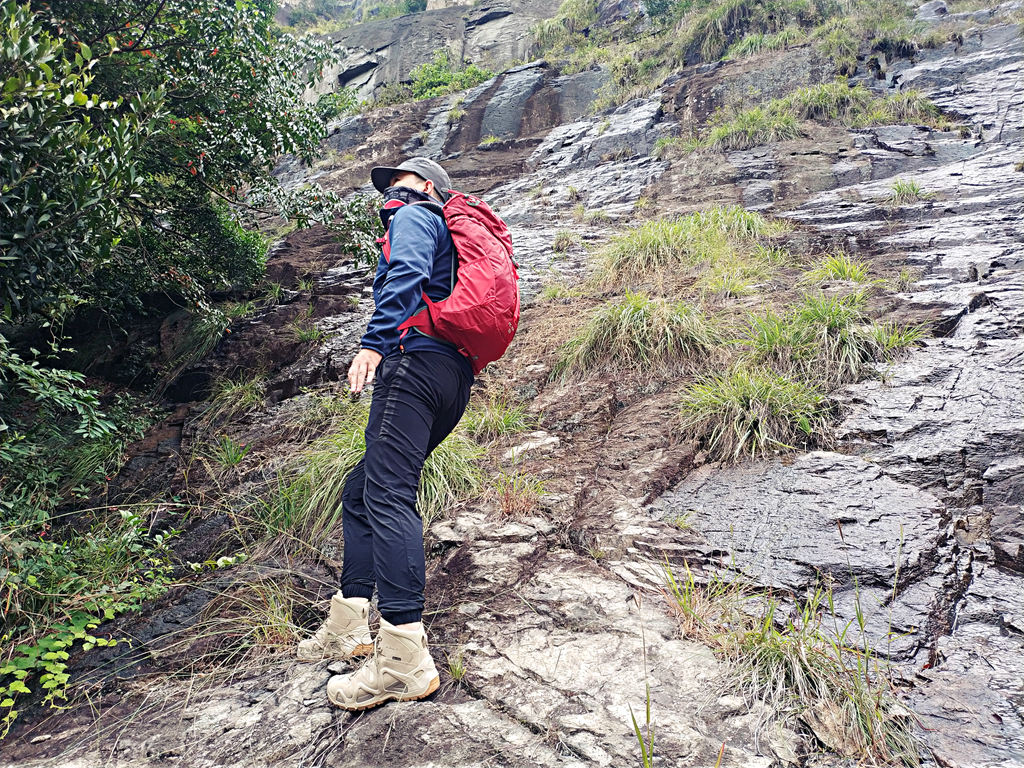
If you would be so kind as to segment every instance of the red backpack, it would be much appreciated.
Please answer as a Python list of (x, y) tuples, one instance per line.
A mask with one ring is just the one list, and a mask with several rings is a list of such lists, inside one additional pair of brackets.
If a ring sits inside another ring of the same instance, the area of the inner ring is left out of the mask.
[[(423, 293), (424, 307), (398, 326), (404, 336), (412, 328), (455, 344), (471, 363), (474, 373), (478, 374), (487, 364), (500, 358), (511, 344), (518, 327), (520, 312), (517, 265), (513, 258), (511, 237), (507, 226), (483, 200), (471, 195), (449, 189), (450, 198), (443, 206), (428, 202), (421, 203), (437, 213), (439, 208), (452, 237), (458, 263), (457, 274), (451, 294), (436, 303)], [(390, 229), (380, 241), (385, 259), (390, 257)]]

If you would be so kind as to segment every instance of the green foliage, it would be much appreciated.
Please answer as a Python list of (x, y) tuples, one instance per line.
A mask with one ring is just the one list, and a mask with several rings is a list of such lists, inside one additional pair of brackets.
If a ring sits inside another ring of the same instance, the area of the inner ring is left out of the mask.
[(379, 217), (380, 196), (371, 194), (356, 194), (339, 208), (338, 216), (329, 228), (335, 233), (342, 253), (356, 264), (371, 269), (376, 267), (379, 257), (380, 249), (376, 242), (377, 238), (383, 236), (384, 230)]
[(36, 685), (44, 694), (41, 703), (55, 705), (58, 699), (66, 699), (66, 688), (70, 678), (67, 667), (71, 647), (80, 640), (83, 651), (117, 642), (91, 633), (101, 622), (123, 612), (138, 609), (142, 602), (163, 593), (172, 573), (166, 539), (175, 533), (149, 535), (147, 521), (128, 508), (110, 521), (102, 521), (85, 535), (73, 530), (59, 537), (49, 524), (15, 516), (9, 507), (4, 513), (0, 536), (0, 601), (4, 631), (0, 639), (8, 649), (0, 669), (0, 739), (4, 736), (18, 713), (16, 703), (18, 696), (31, 693)]
[(472, 64), (460, 70), (456, 70), (447, 49), (439, 49), (434, 52), (433, 60), (416, 67), (410, 72), (412, 97), (417, 100), (426, 99), (467, 89), (492, 78), (494, 73)]
[(814, 282), (823, 282), (829, 280), (842, 280), (861, 283), (870, 281), (866, 263), (854, 261), (846, 254), (841, 252), (828, 255), (814, 268), (805, 273), (805, 278)]
[(765, 369), (753, 369), (737, 366), (726, 372), (706, 376), (685, 388), (681, 402), (684, 428), (699, 439), (705, 440), (712, 455), (734, 462), (743, 455), (765, 455), (773, 450), (805, 443), (811, 436), (824, 436), (827, 423), (827, 403), (821, 393), (811, 386)]
[(161, 291), (185, 300), (189, 306), (206, 304), (207, 293), (232, 285), (249, 286), (262, 270), (263, 247), (258, 237), (242, 232), (225, 200), (237, 201), (239, 188), (250, 187), (252, 204), (281, 204), (297, 217), (324, 216), (330, 196), (315, 201), (282, 191), (269, 173), (275, 158), (284, 152), (307, 156), (316, 148), (324, 130), (315, 105), (302, 103), (302, 92), (332, 55), (323, 43), (274, 33), (270, 9), (263, 3), (225, 4), (212, 0), (147, 0), (130, 8), (108, 0), (86, 3), (57, 0), (38, 16), (8, 0), (0, 8), (0, 23), (10, 41), (0, 53), (4, 84), (0, 102), (0, 152), (7, 160), (0, 208), (5, 218), (0, 275), (7, 319), (26, 320), (33, 316), (62, 317), (79, 305), (90, 304), (116, 318), (142, 310), (146, 292)]
[(862, 85), (849, 86), (843, 77), (834, 82), (800, 88), (787, 96), (731, 115), (723, 114), (704, 136), (686, 145), (690, 150), (705, 147), (717, 150), (745, 149), (771, 142), (803, 136), (799, 121), (804, 120), (840, 124), (854, 127), (875, 124), (916, 122), (938, 126), (945, 125), (936, 106), (915, 91), (907, 91), (879, 98)]
[(675, 219), (654, 219), (615, 235), (598, 254), (599, 274), (604, 284), (633, 284), (676, 267), (713, 263), (729, 256), (738, 245), (750, 245), (755, 238), (768, 238), (785, 232), (789, 226), (783, 222), (770, 220), (755, 212), (746, 211), (740, 206), (712, 208)]
[(489, 443), (503, 437), (525, 431), (535, 426), (537, 420), (527, 413), (524, 406), (519, 404), (512, 405), (505, 399), (492, 396), (483, 402), (471, 404), (463, 415), (460, 426), (469, 436), (481, 443)]
[(934, 197), (934, 193), (926, 192), (917, 181), (911, 180), (896, 179), (891, 186), (891, 190), (889, 196), (885, 199), (889, 205), (894, 207), (924, 200)]
[(689, 305), (627, 292), (624, 298), (604, 304), (594, 312), (582, 330), (561, 348), (559, 358), (552, 371), (552, 377), (586, 372), (601, 364), (612, 361), (619, 366), (635, 367), (647, 372), (652, 367), (662, 368), (670, 364), (688, 363), (706, 356), (718, 340), (718, 332), (709, 319)]
[(684, 561), (685, 577), (677, 577), (667, 559), (664, 564), (666, 587), (678, 615), (684, 636), (709, 644), (735, 671), (730, 686), (789, 723), (828, 722), (828, 730), (837, 735), (826, 745), (843, 756), (864, 764), (916, 766), (920, 764), (912, 714), (893, 695), (890, 672), (881, 662), (865, 630), (865, 620), (857, 593), (854, 620), (839, 618), (830, 586), (819, 585), (791, 607), (784, 606), (777, 597), (756, 588), (740, 578), (711, 574), (697, 579)]

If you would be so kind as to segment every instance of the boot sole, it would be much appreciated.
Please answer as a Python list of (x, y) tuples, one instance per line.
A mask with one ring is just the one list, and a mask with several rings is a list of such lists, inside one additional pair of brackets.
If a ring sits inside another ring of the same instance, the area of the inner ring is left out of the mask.
[(414, 695), (405, 695), (387, 694), (378, 700), (374, 700), (365, 704), (351, 706), (338, 703), (331, 699), (331, 703), (347, 711), (363, 711), (374, 708), (390, 701), (404, 701), (421, 700), (429, 696), (439, 688), (439, 676), (435, 676), (429, 683), (426, 691), (422, 693)]
[(350, 654), (338, 656), (336, 655), (325, 655), (314, 658), (310, 658), (296, 657), (299, 662), (316, 663), (324, 661), (335, 661), (351, 659), (351, 658), (371, 655), (375, 647), (371, 644), (358, 644)]

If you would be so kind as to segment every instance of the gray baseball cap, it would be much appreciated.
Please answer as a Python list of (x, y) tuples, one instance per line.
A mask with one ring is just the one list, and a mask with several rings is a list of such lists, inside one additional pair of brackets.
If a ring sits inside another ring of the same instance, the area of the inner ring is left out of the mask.
[(412, 172), (424, 179), (433, 182), (434, 186), (441, 198), (446, 202), (449, 197), (448, 191), (451, 187), (451, 182), (447, 173), (437, 162), (425, 157), (413, 157), (404, 161), (395, 167), (372, 167), (370, 177), (374, 187), (379, 191), (383, 193), (388, 186), (391, 178), (398, 172)]

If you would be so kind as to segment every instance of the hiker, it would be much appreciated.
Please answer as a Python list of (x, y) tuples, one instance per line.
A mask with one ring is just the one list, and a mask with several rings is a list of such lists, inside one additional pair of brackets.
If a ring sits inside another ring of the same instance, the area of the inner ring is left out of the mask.
[[(425, 568), (422, 521), (416, 509), (417, 490), (425, 458), (456, 426), (467, 406), (474, 377), (474, 366), (456, 345), (414, 329), (398, 330), (424, 304), (423, 293), (435, 302), (447, 297), (454, 287), (457, 263), (453, 241), (440, 206), (449, 199), (450, 177), (436, 161), (416, 156), (394, 167), (374, 167), (370, 181), (385, 197), (380, 214), (388, 234), (390, 253), (382, 253), (373, 284), (375, 309), (347, 375), (352, 394), (357, 395), (375, 381), (365, 437), (366, 452), (347, 479), (343, 493), (344, 558), (340, 591), (332, 597), (329, 616), (312, 637), (299, 643), (297, 654), (302, 661), (370, 656), (356, 672), (331, 677), (326, 691), (331, 702), (347, 710), (367, 709), (391, 700), (421, 699), (435, 692), (440, 676), (430, 655), (421, 616), (424, 605)], [(376, 585), (381, 621), (375, 647), (368, 624), (369, 602)]]

